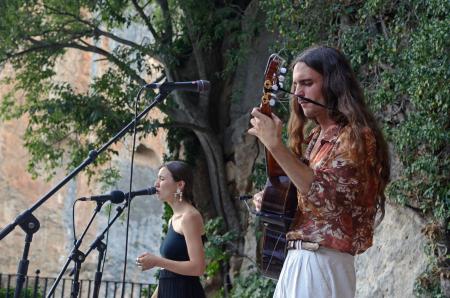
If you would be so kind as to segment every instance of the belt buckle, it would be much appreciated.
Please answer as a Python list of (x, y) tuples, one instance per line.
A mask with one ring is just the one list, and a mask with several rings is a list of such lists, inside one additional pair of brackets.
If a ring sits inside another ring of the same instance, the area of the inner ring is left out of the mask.
[(309, 251), (317, 251), (319, 249), (320, 245), (317, 243), (311, 242), (307, 242), (301, 241), (301, 248)]

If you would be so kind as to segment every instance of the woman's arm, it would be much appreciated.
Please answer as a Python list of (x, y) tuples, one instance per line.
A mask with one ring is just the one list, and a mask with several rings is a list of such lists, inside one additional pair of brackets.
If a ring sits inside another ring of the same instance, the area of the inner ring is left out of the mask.
[(203, 226), (203, 222), (200, 214), (196, 212), (187, 212), (182, 219), (182, 229), (186, 242), (189, 257), (189, 261), (176, 261), (154, 255), (149, 253), (145, 253), (139, 257), (137, 261), (140, 265), (143, 271), (156, 267), (160, 267), (179, 274), (191, 276), (198, 276), (203, 275), (206, 265), (205, 256), (202, 239), (202, 235), (204, 230)]
[(158, 296), (158, 285), (155, 290), (152, 294), (151, 298), (157, 298)]

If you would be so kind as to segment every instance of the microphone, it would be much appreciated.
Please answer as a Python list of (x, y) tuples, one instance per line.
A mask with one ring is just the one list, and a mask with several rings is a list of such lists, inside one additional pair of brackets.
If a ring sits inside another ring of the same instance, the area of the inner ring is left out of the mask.
[(245, 201), (253, 198), (253, 195), (241, 195), (240, 197), (239, 195), (239, 200), (241, 201)]
[(125, 193), (119, 190), (115, 190), (110, 192), (110, 194), (93, 196), (87, 198), (85, 197), (78, 199), (81, 201), (93, 201), (101, 203), (104, 203), (108, 201), (112, 201), (110, 202), (116, 204), (122, 203), (125, 199), (129, 197), (132, 198), (136, 196), (149, 195), (153, 195), (157, 192), (155, 187), (151, 187), (149, 188), (148, 188), (136, 191), (132, 191), (131, 193)]
[(93, 196), (87, 198), (85, 197), (78, 199), (81, 201), (94, 201), (100, 203), (104, 203), (108, 201), (110, 201), (115, 204), (118, 204), (123, 202), (125, 198), (125, 194), (121, 191), (119, 190), (115, 190), (110, 192), (110, 194)]
[(124, 196), (126, 197), (130, 196), (128, 197), (132, 198), (136, 196), (148, 195), (152, 195), (156, 194), (156, 189), (155, 187), (152, 187), (148, 188), (136, 191), (132, 191), (131, 193), (128, 193)]
[(205, 92), (209, 91), (210, 87), (210, 82), (205, 80), (196, 80), (198, 81), (178, 82), (173, 82), (155, 83), (151, 83), (146, 85), (145, 87), (147, 88), (154, 89), (158, 89), (162, 92), (170, 92), (174, 90), (186, 91), (197, 92)]

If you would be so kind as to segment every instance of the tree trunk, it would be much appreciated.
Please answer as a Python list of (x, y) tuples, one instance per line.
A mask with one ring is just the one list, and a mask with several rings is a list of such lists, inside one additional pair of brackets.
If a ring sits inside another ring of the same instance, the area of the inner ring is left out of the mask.
[(209, 133), (194, 131), (203, 149), (206, 158), (209, 174), (210, 183), (214, 205), (219, 215), (222, 216), (226, 224), (227, 230), (233, 230), (239, 233), (241, 229), (240, 226), (236, 209), (231, 199), (227, 184), (226, 173), (223, 160), (223, 150), (216, 136)]

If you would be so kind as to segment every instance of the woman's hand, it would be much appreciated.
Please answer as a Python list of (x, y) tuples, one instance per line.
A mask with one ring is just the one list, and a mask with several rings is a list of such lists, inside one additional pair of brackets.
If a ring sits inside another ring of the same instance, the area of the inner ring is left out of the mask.
[(142, 271), (148, 270), (158, 266), (157, 263), (160, 258), (154, 255), (147, 252), (137, 257), (136, 262), (137, 265), (141, 270)]
[(263, 193), (263, 191), (262, 191), (255, 194), (254, 193), (253, 199), (253, 203), (257, 212), (259, 212), (261, 209)]
[(202, 238), (204, 231), (203, 221), (200, 213), (192, 208), (192, 209), (183, 213), (181, 220), (181, 229), (180, 233), (184, 235), (185, 240), (189, 257), (189, 260), (183, 261), (179, 261), (173, 260), (159, 256), (156, 256), (147, 252), (141, 255), (136, 259), (136, 263), (142, 271), (148, 270), (152, 268), (157, 267), (174, 272), (178, 274), (190, 276), (200, 276), (204, 274), (206, 265), (205, 255)]

